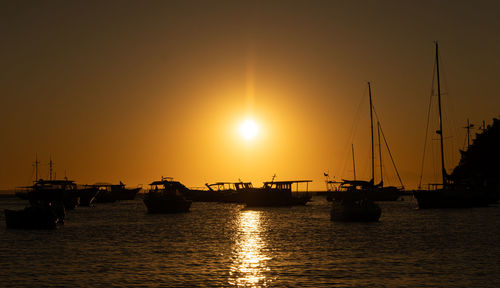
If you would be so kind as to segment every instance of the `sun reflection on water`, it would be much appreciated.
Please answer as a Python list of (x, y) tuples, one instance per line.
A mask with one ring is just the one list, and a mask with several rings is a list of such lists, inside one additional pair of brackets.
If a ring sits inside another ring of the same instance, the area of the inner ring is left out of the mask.
[(230, 284), (240, 287), (264, 287), (269, 285), (272, 279), (267, 278), (265, 273), (270, 270), (267, 266), (267, 261), (271, 259), (266, 253), (266, 244), (263, 238), (261, 237), (264, 231), (261, 219), (261, 211), (241, 211), (238, 220), (238, 231), (233, 250), (233, 254), (230, 275)]

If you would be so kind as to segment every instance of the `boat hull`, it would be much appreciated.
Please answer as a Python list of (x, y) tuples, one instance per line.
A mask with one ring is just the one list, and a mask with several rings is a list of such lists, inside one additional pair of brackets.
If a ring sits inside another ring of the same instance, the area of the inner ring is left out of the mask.
[(192, 202), (183, 198), (182, 196), (156, 196), (146, 195), (143, 201), (147, 208), (148, 213), (152, 214), (169, 213), (179, 213), (188, 212), (190, 208)]
[(48, 206), (44, 207), (35, 207), (27, 207), (22, 210), (13, 210), (5, 209), (5, 213), (6, 227), (10, 229), (56, 229), (58, 223), (62, 223), (57, 215), (57, 211), (52, 207)]
[(242, 197), (243, 203), (245, 203), (247, 207), (282, 207), (300, 205), (306, 205), (310, 200), (312, 196), (308, 195), (294, 196), (289, 190), (258, 188), (253, 188), (249, 189), (245, 189), (242, 193)]
[(492, 201), (486, 194), (479, 192), (474, 192), (464, 189), (441, 189), (437, 190), (417, 190), (412, 193), (417, 201), (419, 209), (435, 209), (460, 208), (487, 207)]
[(138, 187), (139, 188), (124, 188), (126, 189), (115, 191), (117, 192), (112, 194), (115, 199), (116, 200), (120, 201), (125, 200), (134, 200), (136, 196), (136, 194), (142, 189)]

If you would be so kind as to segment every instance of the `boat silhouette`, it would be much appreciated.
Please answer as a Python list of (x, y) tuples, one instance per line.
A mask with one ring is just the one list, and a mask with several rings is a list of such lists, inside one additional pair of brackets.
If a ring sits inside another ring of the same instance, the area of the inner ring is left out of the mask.
[(143, 201), (147, 208), (148, 212), (152, 214), (161, 213), (173, 213), (188, 212), (192, 202), (184, 197), (182, 193), (183, 191), (190, 190), (185, 186), (177, 181), (172, 180), (172, 178), (163, 178), (159, 181), (150, 182), (150, 190), (145, 195)]
[(141, 189), (140, 187), (132, 188), (127, 188), (125, 184), (120, 181), (120, 184), (102, 183), (98, 183), (91, 185), (98, 190), (97, 194), (94, 201), (96, 203), (112, 203), (117, 201), (126, 200), (134, 200), (136, 195)]
[(348, 222), (371, 222), (378, 221), (381, 215), (381, 208), (375, 203), (375, 199), (384, 199), (388, 193), (393, 191), (377, 189), (374, 184), (375, 172), (374, 155), (373, 114), (373, 110), (370, 81), (368, 84), (370, 105), (370, 117), (371, 139), (371, 169), (372, 177), (370, 181), (350, 180), (344, 180), (341, 182), (331, 182), (339, 184), (338, 188), (328, 192), (332, 200), (331, 213), (331, 221)]
[[(312, 180), (302, 180), (280, 181), (274, 181), (264, 182), (262, 187), (258, 188), (250, 187), (241, 187), (241, 193), (243, 200), (247, 207), (272, 206), (276, 207), (283, 206), (305, 205), (311, 199), (311, 195), (308, 194), (308, 183), (312, 182)], [(292, 193), (292, 185), (297, 183), (297, 191), (299, 183), (306, 183), (306, 189), (304, 193)]]
[[(439, 54), (438, 43), (436, 40), (435, 45), (435, 63), (436, 71), (439, 119), (439, 129), (435, 132), (439, 135), (440, 145), (441, 183), (428, 184), (427, 190), (420, 189), (413, 191), (413, 195), (417, 201), (419, 209), (440, 208), (459, 208), (486, 207), (492, 202), (491, 193), (482, 185), (477, 185), (470, 181), (461, 181), (456, 176), (455, 179), (447, 174), (445, 166), (444, 155), (444, 138), (441, 108), (441, 98), (439, 68)], [(491, 152), (498, 154), (498, 146)], [(498, 156), (495, 158), (498, 160)]]

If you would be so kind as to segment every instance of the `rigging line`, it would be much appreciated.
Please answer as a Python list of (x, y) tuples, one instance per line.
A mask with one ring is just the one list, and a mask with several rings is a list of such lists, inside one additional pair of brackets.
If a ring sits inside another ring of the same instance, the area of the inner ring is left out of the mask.
[[(382, 125), (379, 117), (374, 106), (373, 105), (373, 110), (378, 123), (381, 134), (387, 149), (392, 162), (393, 166), (395, 170), (400, 183), (404, 190), (404, 185), (402, 181), (397, 168), (391, 152), (387, 141), (383, 132)], [(379, 157), (380, 165), (382, 165), (382, 156), (380, 155)], [(378, 142), (379, 148), (381, 144), (380, 141), (380, 136), (379, 138), (379, 144)]]
[(404, 190), (404, 185), (401, 178), (397, 168), (394, 160), (392, 156), (392, 154), (389, 148), (388, 143), (386, 139), (385, 135), (381, 126), (381, 125), (379, 126), (381, 134), (387, 149), (394, 168), (395, 170), (400, 183)]
[[(353, 121), (352, 122), (348, 140), (345, 144), (343, 151), (347, 151), (350, 149), (348, 148), (354, 141), (354, 139), (357, 133), (357, 130), (359, 125), (361, 110), (364, 105), (365, 100), (367, 97), (367, 91), (364, 87), (363, 91), (362, 96), (359, 101), (357, 108), (355, 112)], [(342, 169), (338, 169), (336, 170), (340, 170), (342, 176), (346, 172), (348, 164), (348, 157), (343, 157), (342, 165)], [(348, 156), (348, 153), (343, 154)]]
[(436, 73), (436, 63), (434, 63), (431, 90), (430, 99), (428, 108), (427, 119), (426, 128), (426, 132), (424, 140), (424, 146), (422, 160), (418, 189), (419, 188), (420, 190), (422, 181), (424, 166), (425, 157), (427, 144), (428, 135), (430, 120), (429, 122), (430, 117), (430, 113), (432, 105), (432, 98), (434, 94), (434, 84)]

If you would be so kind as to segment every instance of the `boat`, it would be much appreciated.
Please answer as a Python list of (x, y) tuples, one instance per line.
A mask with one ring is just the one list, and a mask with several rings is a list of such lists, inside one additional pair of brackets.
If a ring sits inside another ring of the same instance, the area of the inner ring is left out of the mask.
[[(312, 180), (303, 180), (281, 181), (274, 181), (274, 176), (272, 181), (263, 183), (263, 187), (258, 188), (250, 187), (242, 187), (241, 190), (243, 201), (247, 207), (272, 206), (278, 207), (281, 206), (305, 205), (310, 200), (312, 196), (308, 194), (308, 183), (312, 182)], [(306, 183), (306, 188), (305, 192), (300, 192), (292, 193), (292, 185), (297, 183), (297, 191), (299, 183)]]
[(194, 188), (186, 189), (182, 190), (182, 194), (185, 198), (194, 202), (230, 202), (231, 198), (236, 192), (235, 186), (233, 182), (218, 182), (210, 184), (205, 183), (205, 189), (201, 188)]
[(251, 182), (244, 182), (240, 181), (238, 182), (219, 182), (211, 184), (206, 184), (207, 188), (216, 195), (217, 202), (230, 203), (244, 203), (243, 195), (244, 191), (248, 189), (253, 189), (253, 186)]
[[(419, 209), (463, 208), (482, 207), (488, 206), (492, 200), (489, 192), (481, 185), (476, 185), (467, 181), (456, 181), (460, 179), (454, 179), (448, 175), (445, 166), (444, 155), (444, 135), (441, 108), (441, 96), (439, 70), (439, 52), (438, 43), (436, 40), (435, 45), (435, 66), (436, 72), (439, 120), (439, 129), (435, 132), (439, 135), (440, 145), (441, 181), (441, 183), (432, 183), (427, 185), (427, 189), (421, 189), (421, 182), (418, 190), (413, 190), (413, 196), (417, 201)], [(493, 164), (498, 166), (498, 163)]]
[(28, 187), (27, 197), (32, 204), (38, 204), (44, 202), (54, 203), (57, 202), (62, 202), (66, 210), (73, 210), (79, 205), (80, 199), (78, 195), (78, 191), (76, 183), (74, 181), (66, 179), (60, 180), (54, 179), (48, 180), (40, 179), (34, 183), (34, 185)]
[(58, 224), (64, 224), (64, 218), (61, 218), (61, 208), (63, 214), (65, 209), (61, 206), (57, 206), (50, 202), (46, 202), (42, 203), (33, 204), (21, 210), (14, 210), (6, 209), (4, 210), (6, 223), (6, 227), (10, 229), (57, 229)]
[(175, 213), (188, 212), (190, 208), (192, 201), (186, 199), (182, 194), (183, 191), (190, 190), (181, 183), (169, 177), (163, 178), (159, 181), (155, 181), (150, 184), (150, 190), (145, 195), (143, 200), (149, 213), (153, 214), (160, 213)]
[[(362, 181), (356, 179), (356, 172), (354, 152), (354, 145), (352, 145), (352, 154), (353, 162), (354, 180), (330, 181), (328, 178), (328, 174), (324, 174), (327, 178), (326, 182), (327, 186), (327, 200), (331, 201), (334, 199), (339, 200), (343, 200), (345, 197), (352, 198), (353, 195), (344, 195), (347, 193), (361, 195), (366, 198), (373, 201), (396, 201), (402, 193), (404, 186), (391, 153), (386, 139), (381, 127), (380, 121), (377, 121), (378, 149), (379, 158), (380, 180), (379, 184), (374, 184), (375, 174), (374, 140), (373, 123), (373, 109), (371, 90), (371, 86), (368, 82), (369, 93), (371, 140), (371, 169), (372, 177), (370, 181)], [(382, 161), (382, 139), (383, 139), (398, 179), (400, 183), (401, 187), (389, 186), (384, 186), (383, 168)]]
[(49, 163), (50, 170), (49, 175), (49, 180), (39, 179), (38, 176), (38, 167), (39, 163), (37, 156), (34, 163), (35, 173), (35, 178), (32, 185), (30, 186), (19, 187), (23, 190), (16, 191), (15, 195), (20, 198), (25, 200), (29, 200), (32, 205), (44, 205), (47, 203), (51, 203), (57, 205), (57, 202), (62, 202), (66, 210), (71, 210), (75, 208), (79, 205), (80, 200), (76, 183), (72, 180), (64, 179), (56, 179), (52, 172), (53, 164), (51, 159)]
[(381, 208), (373, 201), (377, 201), (383, 198), (384, 191), (376, 188), (374, 184), (374, 166), (375, 168), (374, 159), (373, 122), (373, 110), (370, 81), (368, 83), (370, 105), (370, 117), (371, 139), (371, 169), (372, 177), (370, 181), (352, 180), (343, 180), (340, 182), (332, 182), (332, 184), (339, 184), (338, 188), (333, 190), (328, 193), (332, 200), (331, 213), (331, 220), (342, 222), (367, 222), (378, 221), (381, 215)]
[(101, 183), (97, 183), (92, 186), (98, 190), (97, 194), (95, 198), (94, 203), (112, 203), (117, 201), (126, 200), (134, 200), (136, 195), (141, 189), (141, 187), (131, 188), (127, 188), (124, 183), (123, 184), (120, 180), (119, 184)]

